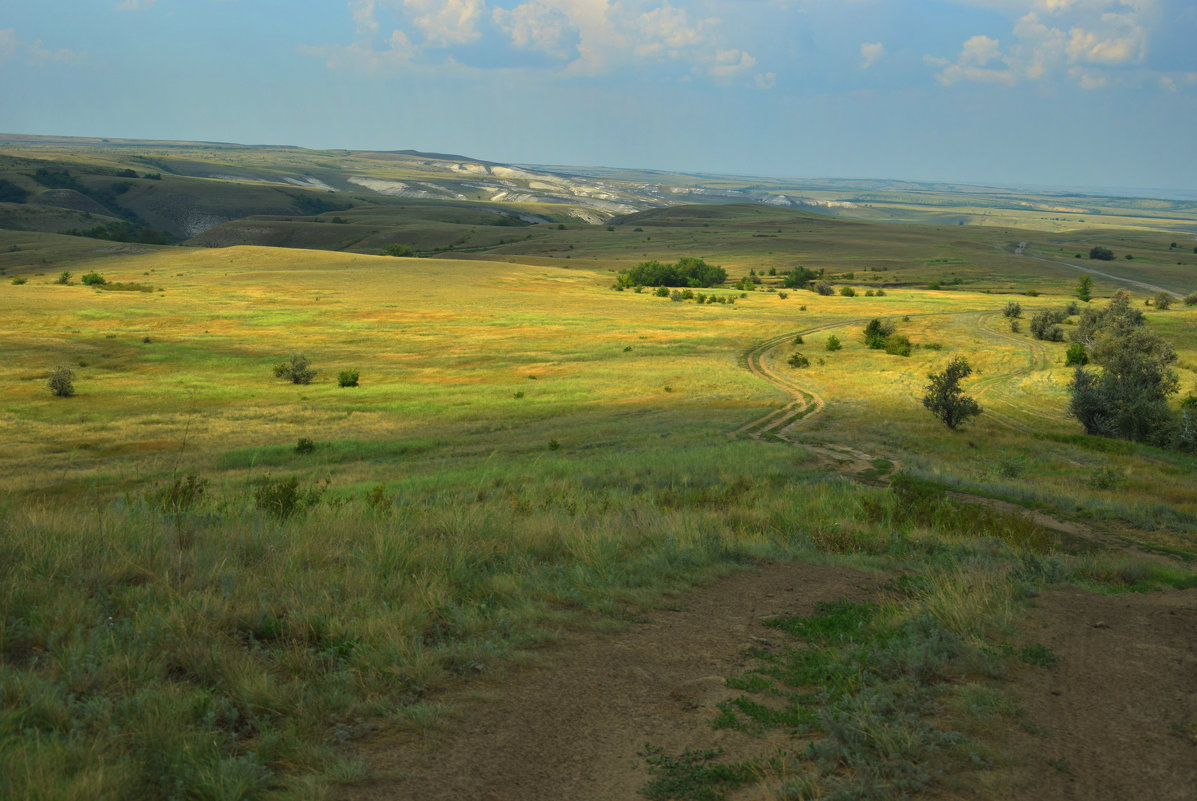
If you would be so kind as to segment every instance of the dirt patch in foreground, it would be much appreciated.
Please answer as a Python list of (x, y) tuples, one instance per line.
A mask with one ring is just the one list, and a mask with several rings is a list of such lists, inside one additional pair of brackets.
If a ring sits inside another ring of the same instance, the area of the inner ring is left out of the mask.
[(1122, 801), (1191, 801), (1197, 797), (1197, 590), (1104, 596), (1069, 587), (1044, 593), (1027, 629), (1029, 636), (1048, 646), (1061, 660), (1055, 667), (1021, 675), (1014, 686), (1030, 722), (1040, 730), (1021, 739), (1026, 767), (1034, 775), (1023, 798), (1033, 801), (1118, 799)]
[[(460, 714), (440, 732), (377, 738), (364, 752), (375, 774), (390, 778), (338, 790), (338, 797), (361, 800), (620, 801), (637, 799), (650, 774), (639, 754), (647, 743), (671, 753), (719, 746), (733, 759), (756, 756), (788, 743), (709, 727), (717, 703), (736, 694), (724, 687), (724, 678), (744, 671), (747, 652), (774, 635), (760, 620), (773, 614), (808, 615), (819, 601), (874, 599), (885, 576), (830, 566), (768, 563), (721, 579), (616, 635), (573, 634), (550, 650), (542, 666), (515, 670), (501, 678), (474, 681), (437, 699), (455, 705)], [(1197, 787), (1197, 590), (1106, 597), (1071, 587), (1047, 591), (1039, 598), (1026, 630), (1029, 639), (1047, 645), (1060, 660), (1056, 667), (1020, 669), (1007, 685), (1024, 708), (1020, 726), (992, 733), (1016, 761), (1008, 775), (1015, 790), (957, 788), (953, 798), (1012, 797), (1029, 800), (1192, 801)]]
[(759, 622), (773, 613), (810, 614), (818, 602), (847, 598), (862, 600), (872, 597), (883, 577), (844, 568), (793, 563), (767, 564), (731, 575), (681, 598), (671, 611), (658, 611), (623, 632), (610, 636), (574, 635), (542, 667), (521, 669), (498, 681), (472, 683), (469, 689), (485, 696), (484, 700), (461, 700), (462, 713), (449, 732), (376, 742), (367, 751), (375, 771), (398, 778), (344, 790), (342, 797), (375, 801), (387, 799), (518, 801), (616, 801), (635, 798), (650, 776), (638, 754), (648, 742), (670, 753), (715, 745), (752, 755), (760, 754), (767, 741), (732, 731), (712, 731), (709, 724), (718, 702), (737, 694), (724, 687), (724, 679), (745, 669), (744, 655), (770, 634)]

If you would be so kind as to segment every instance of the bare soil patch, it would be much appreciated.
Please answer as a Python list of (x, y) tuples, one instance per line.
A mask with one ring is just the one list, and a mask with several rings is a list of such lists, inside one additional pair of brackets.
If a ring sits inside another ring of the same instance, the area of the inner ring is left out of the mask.
[(1019, 737), (1029, 777), (1021, 799), (1050, 801), (1117, 799), (1124, 801), (1191, 801), (1197, 797), (1197, 590), (1103, 596), (1076, 588), (1061, 588), (1043, 594), (1027, 630), (1030, 635), (1053, 650), (1061, 662), (1049, 670), (1027, 671), (1014, 685), (1034, 732)]
[(723, 747), (731, 758), (760, 755), (765, 742), (734, 731), (712, 731), (709, 724), (718, 702), (737, 694), (724, 686), (724, 679), (746, 667), (745, 654), (770, 634), (760, 620), (775, 613), (810, 614), (818, 602), (847, 598), (862, 600), (873, 596), (883, 576), (827, 565), (769, 563), (727, 576), (678, 600), (676, 604), (612, 636), (573, 634), (539, 667), (514, 670), (510, 675), (455, 690), (440, 700), (458, 705), (460, 714), (447, 732), (380, 739), (366, 749), (373, 770), (391, 779), (347, 789), (344, 797), (374, 801), (385, 799), (528, 801), (555, 799), (606, 801), (636, 798), (649, 777), (644, 761), (636, 755), (649, 743), (675, 754), (689, 748)]

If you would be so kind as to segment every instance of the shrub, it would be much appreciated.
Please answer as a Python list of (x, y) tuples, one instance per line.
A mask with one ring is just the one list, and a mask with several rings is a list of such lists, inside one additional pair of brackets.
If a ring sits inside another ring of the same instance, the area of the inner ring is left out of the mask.
[[(1183, 302), (1186, 306), (1190, 306), (1197, 305), (1197, 293), (1190, 293), (1184, 297)], [(13, 283), (16, 283), (16, 279), (14, 279)]]
[(288, 479), (274, 479), (267, 475), (255, 490), (254, 499), (256, 508), (281, 521), (288, 519), (297, 513), (316, 506), (322, 497), (325, 488), (311, 487), (303, 490), (299, 489), (299, 480), (294, 476)]
[(1020, 303), (1016, 301), (1009, 301), (1006, 305), (1003, 311), (1004, 316), (1012, 319), (1022, 317), (1022, 308)]
[(298, 439), (295, 449), (298, 454), (309, 454), (314, 452), (316, 448), (314, 441), (309, 438), (304, 438), (302, 437)]
[(683, 293), (680, 291), (675, 289), (669, 294), (671, 301), (676, 302), (682, 302), (684, 299)]
[(1089, 258), (1095, 260), (1114, 260), (1114, 253), (1108, 248), (1101, 246), (1094, 246), (1089, 252)]
[(866, 298), (867, 297), (874, 297), (874, 290), (870, 289), (869, 289), (864, 293)]
[(886, 296), (885, 290), (881, 289), (877, 289), (875, 293), (876, 298), (877, 297), (882, 297)]
[(1093, 279), (1092, 276), (1086, 273), (1079, 278), (1076, 294), (1078, 299), (1087, 303), (1091, 300), (1092, 296)]
[(58, 397), (70, 397), (74, 395), (75, 391), (73, 383), (74, 377), (74, 373), (69, 367), (63, 366), (58, 366), (53, 371), (48, 380), (48, 387), (53, 394)]
[(683, 300), (690, 300), (695, 297), (695, 293), (690, 289), (686, 289), (681, 292), (681, 296)]
[(702, 258), (682, 257), (678, 262), (671, 264), (664, 264), (658, 261), (643, 262), (631, 269), (619, 272), (617, 280), (623, 286), (644, 285), (648, 286), (709, 287), (724, 283), (727, 279), (726, 270), (720, 266), (707, 264)]
[(907, 357), (911, 355), (912, 349), (912, 344), (907, 336), (899, 334), (894, 334), (886, 338), (884, 351), (888, 354)]
[(873, 318), (866, 326), (864, 330), (864, 338), (867, 345), (873, 349), (884, 349), (886, 340), (895, 331), (895, 327), (893, 323), (888, 321), (884, 322), (877, 318)]
[(1021, 326), (1019, 320), (1015, 319), (1011, 319), (1011, 331), (1014, 333), (1021, 333)]
[(793, 344), (804, 344), (803, 334), (797, 334), (793, 340)]
[(819, 281), (813, 284), (813, 289), (818, 295), (829, 296), (834, 294), (834, 289), (830, 284), (824, 281)]
[(168, 485), (157, 491), (152, 498), (153, 505), (168, 513), (178, 516), (188, 511), (199, 502), (206, 491), (208, 482), (195, 474), (190, 474), (184, 477), (177, 477)]
[(783, 300), (787, 298), (788, 297), (788, 293), (783, 291), (778, 291), (778, 297)]
[(1087, 364), (1089, 360), (1084, 344), (1079, 342), (1075, 342), (1069, 347), (1066, 353), (1066, 357), (1065, 366), (1083, 365)]
[(1057, 318), (1055, 313), (1048, 310), (1043, 310), (1033, 315), (1030, 325), (1031, 334), (1037, 339), (1048, 341), (1063, 341), (1063, 331), (1057, 324)]
[(1065, 317), (1078, 315), (1080, 311), (1078, 304), (1074, 301), (1070, 301), (1064, 309), (1064, 313)]
[(398, 243), (390, 243), (385, 250), (383, 254), (394, 257), (410, 257), (414, 255), (414, 251), (409, 245)]
[(798, 368), (805, 368), (810, 366), (810, 359), (801, 353), (795, 353), (789, 358), (788, 362), (791, 367)]
[(1028, 289), (1023, 294), (1029, 297), (1036, 297), (1040, 294), (1037, 290), (1033, 289)]
[(655, 290), (654, 295), (657, 297), (661, 297), (666, 298), (670, 296), (670, 289), (666, 286), (660, 286)]
[(103, 276), (98, 273), (93, 271), (82, 276), (81, 281), (84, 285), (93, 286), (99, 286), (107, 283)]
[(856, 294), (855, 290), (849, 286), (845, 286), (840, 289), (839, 294), (845, 297), (854, 297)]
[(1174, 299), (1170, 293), (1163, 291), (1159, 291), (1153, 297), (1153, 305), (1159, 310), (1164, 311), (1171, 307)]
[[(23, 285), (27, 283), (27, 278), (21, 276), (17, 276), (12, 278), (11, 283), (14, 285)], [(1197, 295), (1194, 295), (1194, 298), (1197, 298)]]
[(348, 369), (338, 372), (338, 383), (341, 388), (356, 387), (359, 385), (359, 379), (360, 375), (358, 370), (354, 369)]
[(276, 377), (286, 379), (295, 384), (310, 384), (318, 372), (311, 368), (309, 360), (302, 354), (292, 354), (289, 361), (278, 364), (273, 368), (273, 372)]
[(922, 400), (923, 405), (950, 429), (954, 430), (970, 418), (981, 414), (981, 409), (974, 399), (964, 394), (960, 386), (960, 381), (972, 374), (972, 368), (963, 357), (954, 357), (943, 372), (929, 375), (930, 382), (926, 387), (926, 393)]
[(55, 283), (62, 285), (66, 285), (70, 284), (72, 275), (71, 271), (63, 271), (57, 278)]
[(839, 338), (833, 334), (828, 336), (826, 344), (826, 350), (831, 351), (837, 351), (843, 348)]

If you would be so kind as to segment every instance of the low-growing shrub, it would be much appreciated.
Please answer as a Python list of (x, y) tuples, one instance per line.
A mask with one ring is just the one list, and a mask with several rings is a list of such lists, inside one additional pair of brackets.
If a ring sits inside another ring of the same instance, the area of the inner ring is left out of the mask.
[(825, 281), (817, 281), (812, 286), (813, 290), (818, 294), (824, 296), (829, 296), (834, 294), (834, 290), (832, 286)]
[(360, 375), (358, 369), (348, 369), (338, 372), (338, 385), (343, 388), (359, 386), (359, 381)]
[(49, 378), (47, 383), (50, 390), (56, 397), (70, 397), (74, 395), (75, 391), (73, 383), (74, 377), (74, 373), (69, 367), (63, 366), (59, 366), (54, 369)]
[(670, 291), (668, 287), (664, 286), (661, 286), (656, 289), (654, 293), (656, 297), (666, 298), (670, 296)]
[(1008, 318), (1018, 318), (1022, 316), (1022, 308), (1020, 303), (1016, 301), (1011, 301), (1006, 304), (1003, 315)]
[(788, 362), (791, 367), (798, 368), (805, 368), (810, 366), (810, 359), (801, 353), (795, 353), (789, 358)]
[(1153, 304), (1155, 308), (1162, 311), (1170, 308), (1173, 302), (1173, 298), (1171, 294), (1165, 291), (1159, 291), (1153, 297)]
[(286, 479), (276, 479), (266, 476), (254, 491), (254, 500), (256, 508), (281, 521), (286, 520), (298, 513), (306, 511), (319, 503), (327, 486), (323, 487), (312, 486), (305, 489), (300, 488), (298, 478), (293, 476)]
[(839, 338), (833, 334), (828, 336), (826, 344), (826, 350), (831, 351), (837, 351), (843, 348)]
[(315, 442), (311, 438), (302, 437), (298, 439), (295, 449), (298, 454), (309, 454), (314, 452), (316, 448)]
[(56, 284), (63, 285), (67, 285), (71, 283), (71, 279), (73, 274), (69, 271), (63, 271), (58, 277), (55, 282)]
[(789, 293), (782, 291), (777, 292), (779, 298), (783, 300), (787, 298)]
[(854, 297), (856, 294), (855, 289), (849, 286), (845, 286), (840, 289), (839, 294), (845, 297)]
[[(1197, 293), (1191, 293), (1184, 297), (1183, 301), (1186, 306), (1192, 306), (1197, 305)], [(13, 283), (16, 283), (16, 279), (14, 279)]]
[(390, 243), (385, 250), (385, 255), (396, 257), (410, 257), (414, 255), (414, 251), (409, 245), (398, 243)]
[(21, 276), (17, 276), (12, 278), (11, 283), (14, 285), (23, 285), (27, 283), (27, 278)]
[(792, 343), (797, 345), (804, 344), (804, 339), (802, 334), (797, 334)]
[(80, 280), (84, 285), (93, 286), (99, 286), (107, 283), (106, 279), (97, 272), (92, 271), (83, 275)]
[(318, 372), (311, 368), (309, 360), (304, 354), (292, 354), (289, 360), (275, 366), (272, 371), (276, 377), (288, 380), (295, 384), (310, 384)]
[(683, 293), (679, 290), (675, 289), (669, 294), (671, 301), (676, 302), (681, 302), (684, 300)]
[(1084, 344), (1079, 341), (1070, 345), (1066, 353), (1065, 366), (1083, 365), (1087, 364), (1089, 360)]
[(886, 296), (885, 290), (881, 289), (877, 289), (875, 293), (876, 298), (877, 297), (882, 297)]
[(911, 354), (913, 345), (907, 336), (900, 334), (893, 334), (886, 338), (884, 349), (887, 354), (909, 357)]
[(189, 474), (185, 476), (177, 477), (168, 485), (156, 491), (152, 496), (152, 504), (163, 511), (178, 516), (190, 510), (199, 503), (207, 489), (208, 481), (195, 474)]

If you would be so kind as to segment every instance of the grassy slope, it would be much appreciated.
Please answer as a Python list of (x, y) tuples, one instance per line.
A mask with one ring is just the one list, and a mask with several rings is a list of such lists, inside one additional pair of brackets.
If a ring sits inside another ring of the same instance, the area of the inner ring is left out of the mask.
[[(829, 403), (802, 435), (812, 446), (849, 445), (899, 462), (918, 475), (1094, 521), (1140, 541), (1193, 555), (1197, 499), (1189, 457), (1078, 436), (1080, 428), (1063, 414), (1062, 347), (1011, 334), (999, 312), (1014, 292), (1036, 287), (1054, 294), (1019, 298), (1028, 311), (1065, 302), (1076, 272), (1011, 254), (1014, 241), (1078, 251), (1085, 240), (967, 228), (892, 227), (836, 222), (791, 212), (737, 208), (699, 222), (648, 218), (615, 227), (523, 228), (536, 236), (469, 260), (390, 258), (298, 250), (146, 248), (6, 231), (0, 237), (2, 267), (28, 284), (0, 283), (0, 471), (5, 487), (1, 737), (6, 791), (32, 797), (97, 797), (102, 791), (168, 798), (176, 781), (219, 798), (269, 794), (316, 798), (327, 784), (363, 775), (339, 744), (378, 725), (418, 720), (425, 692), (546, 638), (562, 622), (627, 617), (659, 591), (751, 557), (834, 554), (907, 570), (958, 570), (942, 548), (1015, 582), (1029, 569), (1133, 583), (1152, 571), (1083, 555), (1054, 568), (1038, 562), (1045, 544), (1008, 538), (1000, 557), (984, 537), (1005, 531), (991, 520), (968, 532), (951, 520), (910, 518), (888, 491), (830, 481), (811, 452), (724, 436), (784, 400), (738, 361), (753, 342), (829, 324), (801, 347), (816, 362), (800, 379)], [(858, 297), (717, 290), (737, 302), (698, 306), (610, 288), (612, 270), (645, 258), (702, 255), (740, 275), (800, 264), (853, 275)], [(955, 436), (936, 425), (915, 400), (927, 374), (958, 353), (982, 369), (971, 386), (991, 413)], [(265, 478), (293, 476), (333, 500), (289, 521), (275, 520), (255, 501)], [(1126, 234), (1137, 258), (1118, 267), (1182, 290), (1167, 235)], [(858, 332), (873, 315), (891, 318), (920, 347), (907, 359), (867, 350)], [(1183, 387), (1192, 386), (1197, 358), (1193, 313), (1182, 309), (1150, 317), (1179, 346)], [(209, 482), (195, 505), (162, 512), (155, 491), (190, 472)], [(302, 350), (322, 372), (309, 387), (274, 380), (271, 366)], [(148, 283), (161, 292), (103, 292), (78, 285), (76, 277), (94, 268), (113, 281)], [(44, 381), (56, 363), (74, 366), (78, 396), (54, 399)], [(362, 371), (359, 389), (338, 388), (335, 373), (350, 366)], [(827, 333), (838, 333), (843, 351), (820, 351)], [(76, 273), (73, 286), (52, 283), (62, 268)], [(314, 454), (295, 452), (300, 437), (316, 441)]]

